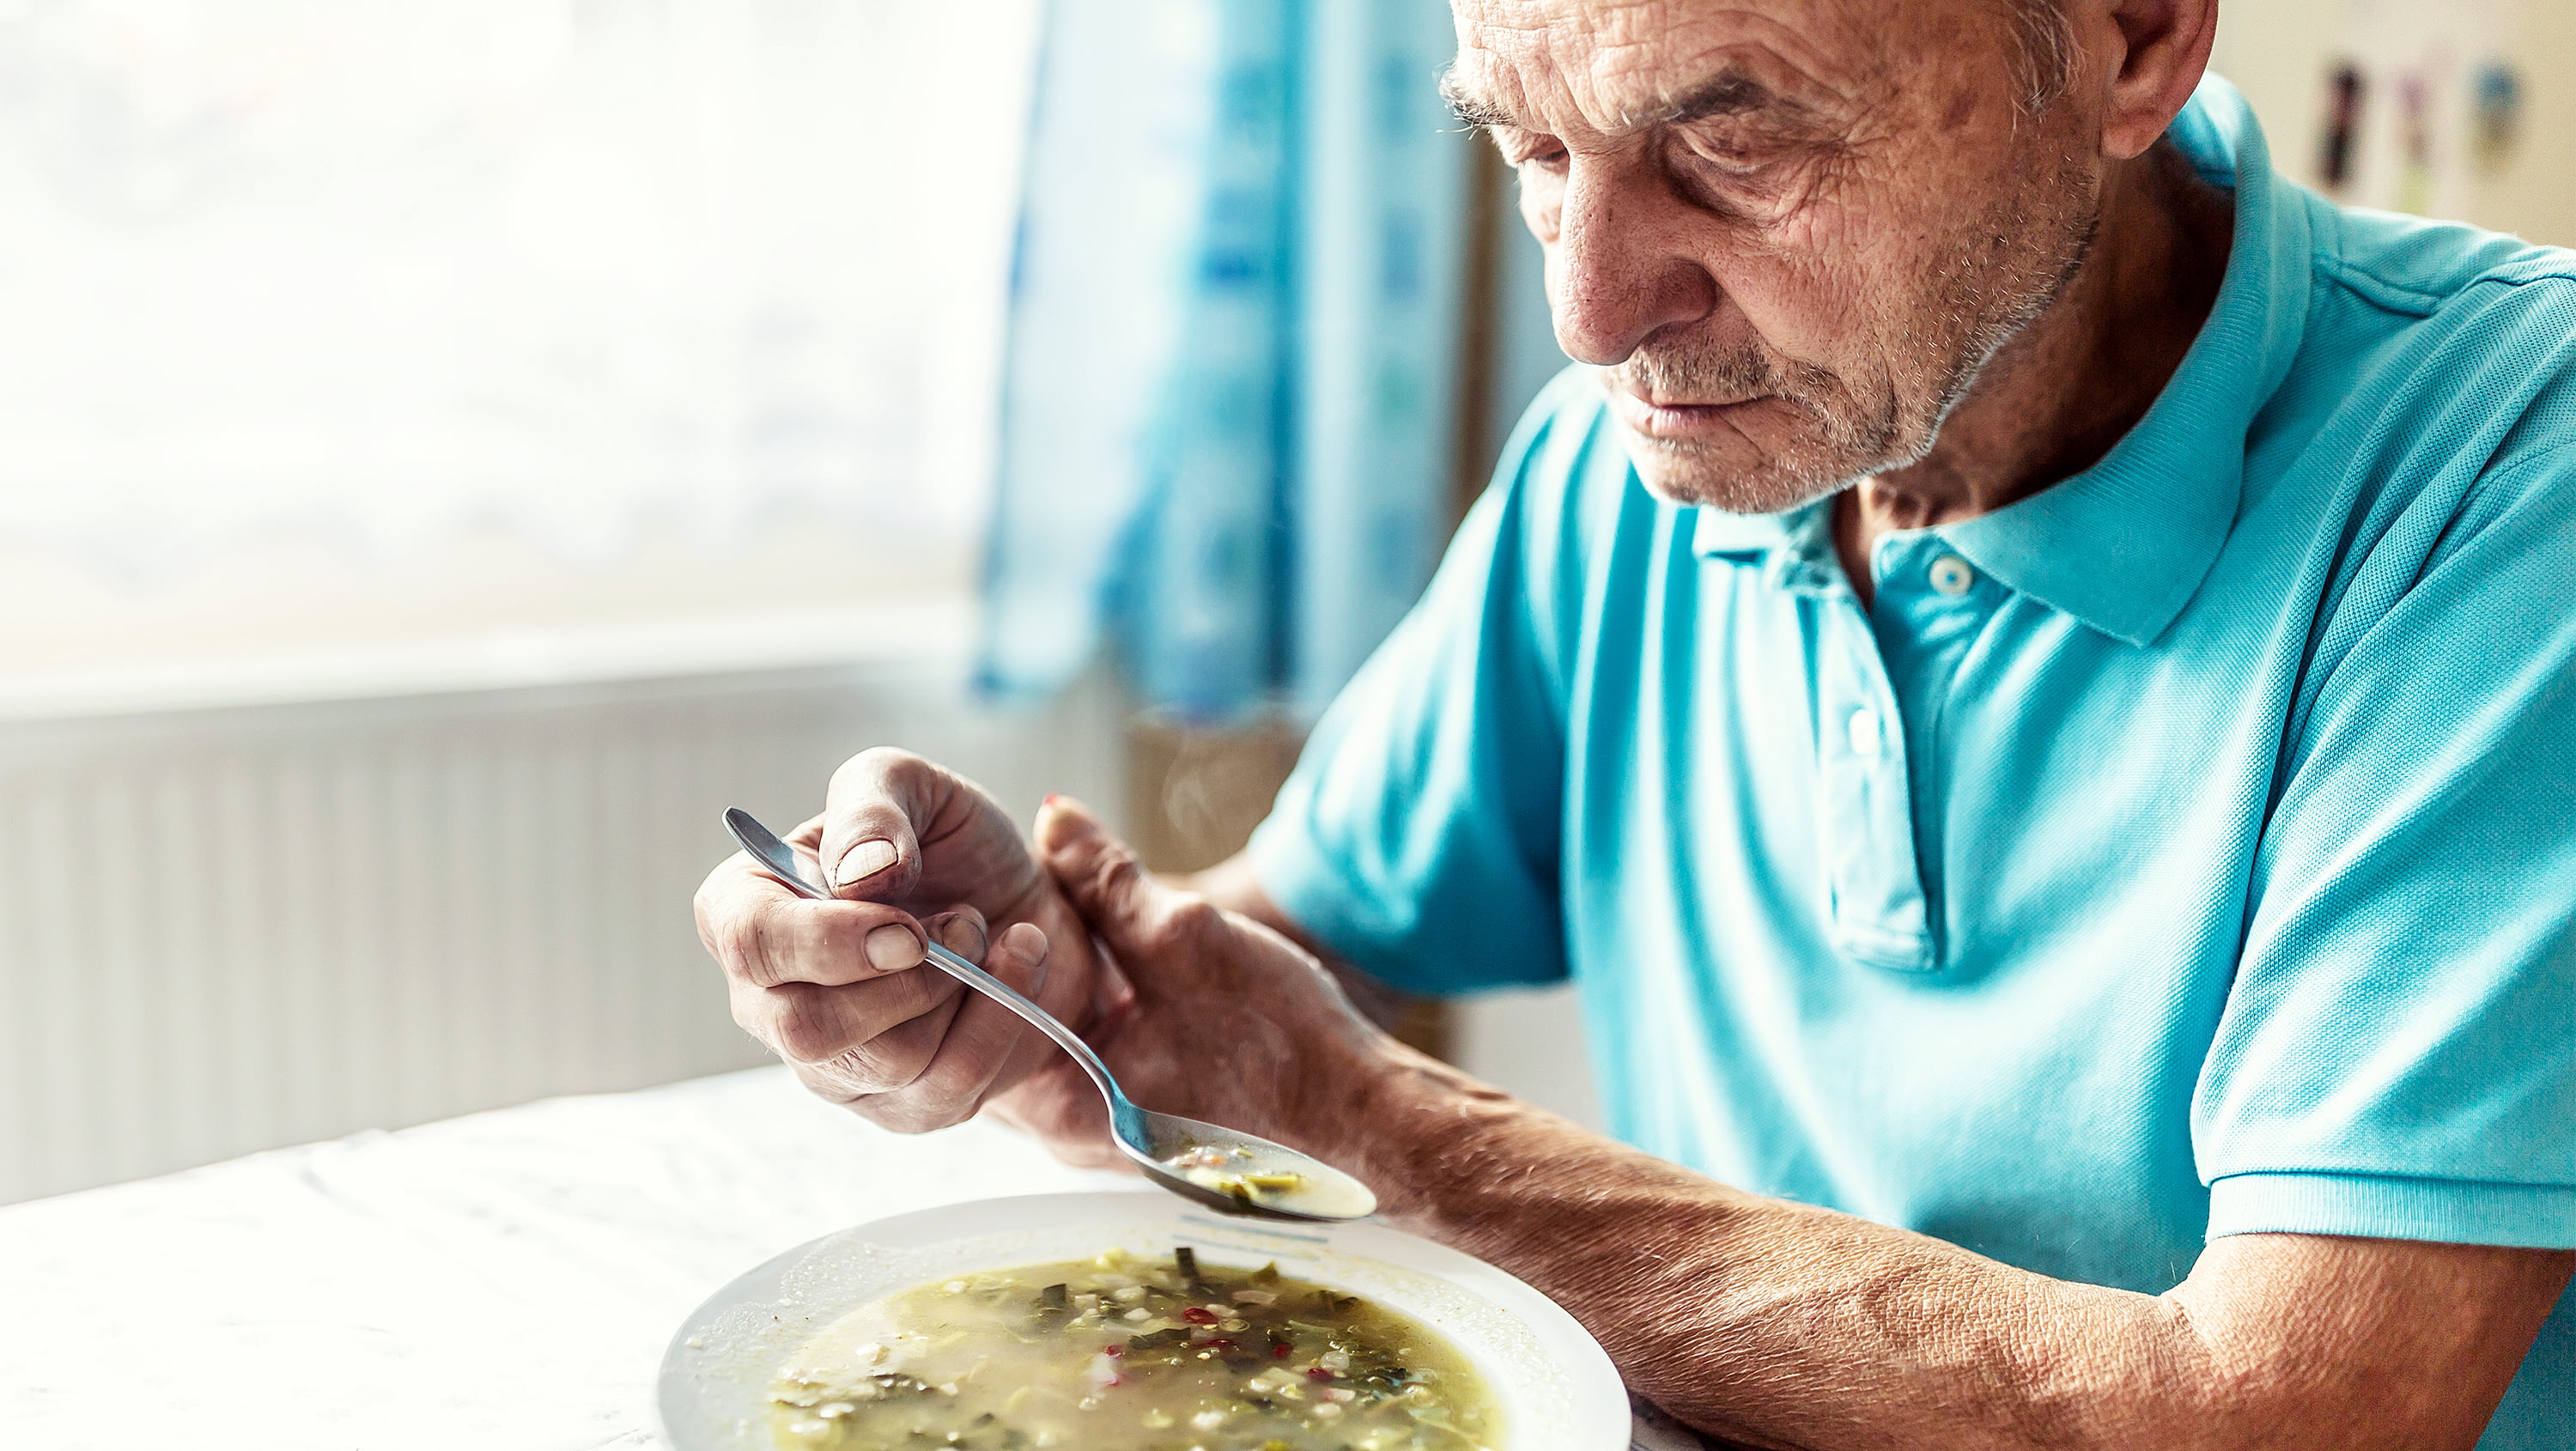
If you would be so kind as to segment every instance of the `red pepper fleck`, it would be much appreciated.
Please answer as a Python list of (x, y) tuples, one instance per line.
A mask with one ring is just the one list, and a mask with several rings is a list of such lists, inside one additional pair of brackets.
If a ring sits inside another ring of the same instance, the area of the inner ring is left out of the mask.
[(1292, 1349), (1290, 1344), (1283, 1342), (1273, 1346), (1273, 1358), (1284, 1360), (1290, 1356)]
[(1124, 1344), (1110, 1344), (1104, 1346), (1101, 1353), (1107, 1357), (1115, 1358), (1123, 1356), (1124, 1350)]
[(1308, 1378), (1319, 1381), (1329, 1381), (1335, 1378), (1333, 1372), (1321, 1366), (1314, 1366), (1307, 1369), (1305, 1373)]
[(1181, 1311), (1181, 1318), (1186, 1322), (1199, 1325), (1208, 1325), (1217, 1323), (1219, 1316), (1205, 1309), (1198, 1307), (1191, 1307)]

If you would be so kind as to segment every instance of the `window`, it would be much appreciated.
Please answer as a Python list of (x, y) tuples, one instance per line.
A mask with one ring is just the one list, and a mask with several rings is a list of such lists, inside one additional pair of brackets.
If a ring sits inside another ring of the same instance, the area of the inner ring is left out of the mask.
[(98, 670), (211, 664), (535, 631), (553, 637), (770, 608), (836, 611), (965, 590), (988, 492), (1006, 291), (1039, 0), (204, 0), (24, 0), (0, 9), (0, 672), (16, 684)]

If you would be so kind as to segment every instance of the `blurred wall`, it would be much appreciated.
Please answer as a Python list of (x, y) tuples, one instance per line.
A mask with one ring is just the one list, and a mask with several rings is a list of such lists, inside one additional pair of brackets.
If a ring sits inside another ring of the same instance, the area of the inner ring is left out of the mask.
[[(2350, 203), (2456, 218), (2554, 245), (2576, 245), (2576, 37), (2576, 2), (2552, 0), (2224, 0), (2213, 68), (2243, 89), (2264, 124), (2279, 170)], [(2348, 66), (2360, 84), (2344, 177), (2339, 184), (2327, 175), (2328, 140), (2335, 116), (2334, 77)]]

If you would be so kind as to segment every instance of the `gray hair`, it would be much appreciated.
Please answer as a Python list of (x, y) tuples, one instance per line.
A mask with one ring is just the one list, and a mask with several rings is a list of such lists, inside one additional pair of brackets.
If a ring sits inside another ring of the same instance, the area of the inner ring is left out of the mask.
[(2076, 57), (2073, 30), (2057, 0), (2006, 0), (2019, 52), (2021, 93), (2016, 102), (2023, 116), (2036, 116), (2046, 110), (2064, 94), (2071, 80)]

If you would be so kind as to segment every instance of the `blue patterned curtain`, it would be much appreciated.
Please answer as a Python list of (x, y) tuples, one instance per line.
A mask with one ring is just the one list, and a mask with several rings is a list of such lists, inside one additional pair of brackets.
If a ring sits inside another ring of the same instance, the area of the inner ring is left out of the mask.
[(1434, 84), (1454, 45), (1446, 0), (1053, 0), (1042, 66), (1012, 317), (1001, 473), (988, 559), (982, 679), (998, 695), (1028, 697), (1061, 687), (1110, 642), (1142, 698), (1193, 720), (1226, 720), (1272, 705), (1319, 708), (1414, 600), (1446, 538), (1470, 141), (1449, 121)]

